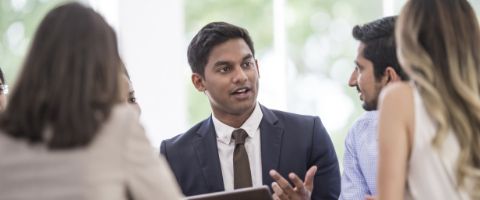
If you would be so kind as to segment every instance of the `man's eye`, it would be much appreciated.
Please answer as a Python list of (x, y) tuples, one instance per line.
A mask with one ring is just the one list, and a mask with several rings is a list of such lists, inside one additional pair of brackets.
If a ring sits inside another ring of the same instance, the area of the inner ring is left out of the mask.
[(244, 68), (249, 68), (253, 66), (253, 62), (249, 61), (242, 64), (243, 69)]
[(224, 73), (230, 71), (230, 67), (226, 66), (222, 67), (219, 69), (219, 72)]
[(360, 72), (361, 70), (359, 66), (356, 66), (355, 69), (356, 72)]

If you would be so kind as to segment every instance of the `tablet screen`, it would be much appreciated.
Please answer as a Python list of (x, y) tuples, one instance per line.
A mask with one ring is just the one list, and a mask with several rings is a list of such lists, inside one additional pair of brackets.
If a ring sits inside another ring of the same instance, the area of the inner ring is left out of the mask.
[(271, 194), (269, 188), (266, 186), (260, 186), (262, 187), (248, 188), (244, 188), (231, 191), (227, 191), (204, 194), (186, 197), (187, 200), (272, 200)]

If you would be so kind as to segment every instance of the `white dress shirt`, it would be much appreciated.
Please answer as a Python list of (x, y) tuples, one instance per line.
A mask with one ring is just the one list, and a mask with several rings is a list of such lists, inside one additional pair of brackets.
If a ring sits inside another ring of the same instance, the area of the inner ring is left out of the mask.
[[(245, 130), (247, 132), (248, 136), (245, 141), (245, 147), (248, 155), (252, 178), (252, 187), (263, 186), (262, 175), (261, 153), (260, 130), (260, 123), (263, 117), (263, 114), (258, 103), (257, 103), (253, 112), (240, 128)], [(231, 137), (232, 133), (236, 128), (227, 125), (219, 121), (212, 113), (212, 118), (217, 137), (217, 144), (219, 157), (221, 165), (221, 168), (225, 191), (234, 190), (233, 155), (235, 147), (235, 143)]]

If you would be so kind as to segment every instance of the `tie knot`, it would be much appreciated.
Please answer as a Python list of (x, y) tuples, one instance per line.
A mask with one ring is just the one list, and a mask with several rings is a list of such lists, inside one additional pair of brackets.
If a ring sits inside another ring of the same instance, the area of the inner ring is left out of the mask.
[(245, 130), (241, 129), (238, 129), (234, 130), (232, 134), (232, 137), (235, 141), (236, 146), (238, 144), (244, 144), (245, 142), (246, 137), (248, 137), (248, 135)]

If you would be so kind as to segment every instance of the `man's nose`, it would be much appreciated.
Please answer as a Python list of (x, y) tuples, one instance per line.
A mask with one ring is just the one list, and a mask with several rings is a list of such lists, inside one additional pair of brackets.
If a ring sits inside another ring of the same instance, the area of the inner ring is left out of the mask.
[(234, 78), (233, 82), (238, 83), (242, 83), (248, 80), (247, 72), (242, 68), (240, 67), (236, 67), (234, 73)]
[(352, 73), (348, 82), (348, 85), (351, 87), (355, 87), (357, 84), (357, 73), (355, 69)]

